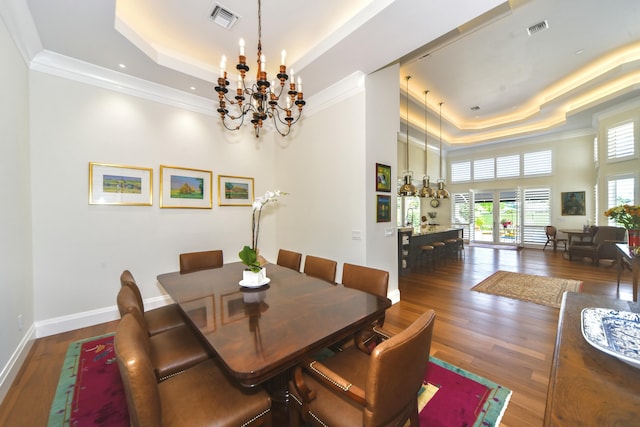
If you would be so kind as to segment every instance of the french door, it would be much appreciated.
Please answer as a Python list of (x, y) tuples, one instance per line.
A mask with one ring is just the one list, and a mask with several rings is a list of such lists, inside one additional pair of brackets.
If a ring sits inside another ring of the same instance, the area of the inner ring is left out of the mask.
[(517, 245), (520, 240), (520, 235), (519, 192), (515, 188), (514, 190), (494, 190), (472, 191), (472, 228), (474, 231), (471, 237), (475, 242), (481, 242), (506, 245)]

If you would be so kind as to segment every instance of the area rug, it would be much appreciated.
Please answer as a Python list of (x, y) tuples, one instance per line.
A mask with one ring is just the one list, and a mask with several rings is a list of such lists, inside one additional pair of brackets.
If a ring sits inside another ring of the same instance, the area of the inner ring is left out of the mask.
[[(77, 426), (128, 427), (129, 421), (126, 400), (113, 347), (113, 334), (109, 334), (71, 343), (67, 352), (49, 417), (48, 427)], [(430, 357), (429, 368), (418, 397), (421, 425), (433, 427), (487, 427), (499, 425), (511, 395), (511, 391), (491, 381), (433, 357)], [(328, 351), (322, 357), (330, 357), (332, 352)]]
[(418, 404), (420, 425), (432, 427), (487, 427), (499, 425), (511, 395), (512, 391), (489, 380), (431, 356), (426, 377), (420, 392)]
[(502, 296), (535, 303), (552, 307), (559, 308), (561, 304), (562, 296), (565, 291), (576, 292), (581, 292), (582, 282), (577, 280), (556, 278), (503, 271), (499, 270), (472, 288), (471, 290), (484, 293)]
[(114, 335), (108, 334), (71, 343), (66, 354), (56, 392), (49, 416), (48, 427), (74, 426), (91, 427), (95, 426), (110, 427), (129, 427), (129, 419), (123, 385), (120, 376), (113, 345)]

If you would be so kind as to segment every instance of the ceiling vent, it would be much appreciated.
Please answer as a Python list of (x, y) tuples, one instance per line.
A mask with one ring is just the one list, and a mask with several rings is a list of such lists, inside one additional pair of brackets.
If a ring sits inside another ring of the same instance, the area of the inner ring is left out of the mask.
[(216, 23), (226, 29), (231, 29), (236, 22), (239, 18), (237, 15), (225, 8), (217, 4), (211, 14), (211, 19)]
[(547, 20), (543, 21), (535, 24), (527, 28), (527, 32), (529, 36), (542, 31), (548, 29), (549, 27)]

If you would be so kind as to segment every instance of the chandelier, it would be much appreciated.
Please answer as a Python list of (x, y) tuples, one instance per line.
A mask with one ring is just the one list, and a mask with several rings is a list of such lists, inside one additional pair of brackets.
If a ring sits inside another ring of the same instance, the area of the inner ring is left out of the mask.
[(403, 183), (399, 190), (399, 196), (416, 196), (416, 188), (412, 182), (413, 173), (410, 169), (409, 160), (409, 149), (410, 151), (409, 142), (409, 80), (412, 76), (405, 76), (406, 84), (406, 169), (403, 173)]
[[(235, 96), (229, 94), (230, 83), (227, 79), (226, 64), (226, 57), (223, 56), (220, 65), (220, 76), (215, 87), (219, 100), (218, 112), (226, 129), (233, 131), (239, 130), (244, 123), (245, 118), (249, 116), (253, 125), (255, 136), (259, 138), (259, 132), (265, 121), (270, 120), (279, 134), (284, 137), (290, 133), (291, 126), (297, 122), (301, 116), (302, 110), (305, 104), (300, 76), (295, 84), (293, 70), (291, 70), (291, 78), (288, 84), (289, 76), (287, 72), (285, 62), (286, 53), (283, 49), (277, 80), (269, 81), (266, 72), (266, 59), (262, 52), (261, 35), (261, 1), (258, 0), (258, 33), (256, 81), (252, 83), (246, 81), (246, 75), (250, 69), (247, 64), (244, 49), (245, 44), (242, 38), (239, 43), (239, 60), (236, 66), (238, 72)], [(234, 109), (233, 114), (227, 109), (228, 105)]]

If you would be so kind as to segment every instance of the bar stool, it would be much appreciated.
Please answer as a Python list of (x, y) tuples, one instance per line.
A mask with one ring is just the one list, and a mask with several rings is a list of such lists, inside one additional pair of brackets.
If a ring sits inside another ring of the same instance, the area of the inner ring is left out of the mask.
[(453, 238), (449, 239), (446, 239), (444, 243), (445, 243), (445, 255), (447, 259), (455, 260), (458, 256), (458, 245), (457, 238)]
[(462, 237), (458, 237), (457, 239), (456, 237), (457, 245), (457, 257), (463, 258), (464, 260), (465, 256), (464, 239)]
[(446, 246), (444, 242), (438, 241), (437, 242), (433, 242), (429, 243), (434, 247), (434, 257), (437, 261), (441, 263), (445, 258), (446, 254), (445, 252), (445, 248)]
[(425, 265), (425, 262), (428, 263), (430, 262), (432, 271), (435, 271), (435, 250), (434, 246), (425, 244), (420, 246), (420, 257), (421, 265)]

